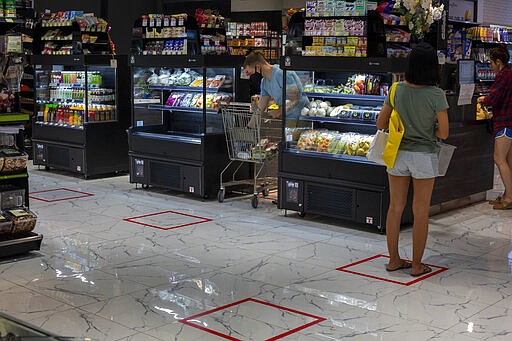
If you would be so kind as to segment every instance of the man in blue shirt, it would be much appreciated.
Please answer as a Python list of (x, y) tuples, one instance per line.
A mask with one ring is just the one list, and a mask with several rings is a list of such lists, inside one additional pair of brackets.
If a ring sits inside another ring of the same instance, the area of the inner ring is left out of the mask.
[(290, 123), (296, 122), (300, 115), (301, 110), (308, 104), (308, 98), (303, 93), (302, 83), (296, 73), (292, 71), (287, 71), (286, 82), (286, 101), (283, 100), (283, 72), (278, 65), (270, 65), (260, 53), (256, 52), (252, 52), (247, 56), (243, 67), (247, 75), (251, 75), (255, 73), (260, 73), (263, 77), (261, 84), (261, 92), (258, 106), (261, 112), (265, 112), (272, 97), (280, 109), (269, 111), (269, 115), (273, 118), (279, 118), (282, 114), (282, 110), (283, 102), (286, 106), (286, 120)]

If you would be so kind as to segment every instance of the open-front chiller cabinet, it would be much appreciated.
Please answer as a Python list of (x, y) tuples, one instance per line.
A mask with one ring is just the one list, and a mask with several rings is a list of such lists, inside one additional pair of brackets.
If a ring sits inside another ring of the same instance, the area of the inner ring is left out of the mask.
[(121, 57), (84, 55), (86, 56), (33, 56), (32, 61), (35, 66), (35, 104), (36, 116), (33, 129), (34, 164), (77, 173), (87, 177), (124, 171), (128, 171), (127, 144), (126, 130), (129, 125), (129, 104), (125, 104), (129, 95), (129, 78), (127, 72), (123, 74), (122, 69), (127, 70), (127, 59)]
[(236, 84), (239, 77), (242, 58), (234, 56), (216, 56), (207, 55), (203, 56), (131, 56), (133, 92), (133, 113), (132, 126), (129, 130), (130, 181), (146, 188), (151, 185), (175, 190), (204, 198), (213, 197), (219, 189), (219, 175), (228, 162), (225, 136), (220, 108), (222, 104), (236, 100)]
[[(393, 82), (402, 78), (407, 64), (404, 59), (307, 57), (294, 56), (281, 60), (285, 75), (293, 71), (300, 77), (304, 92), (311, 101), (307, 108), (302, 110), (297, 122), (286, 121), (283, 133), (284, 141), (280, 149), (279, 170), (279, 206), (284, 209), (296, 211), (302, 214), (310, 213), (330, 216), (376, 227), (383, 233), (389, 204), (389, 191), (386, 168), (367, 160), (365, 156), (372, 138), (376, 131), (376, 119), (387, 93)], [(431, 202), (432, 206), (447, 203), (446, 209), (457, 207), (471, 202), (471, 195), (479, 195), (492, 188), (493, 173), (492, 166), (492, 139), (486, 128), (486, 123), (475, 119), (476, 97), (471, 105), (457, 106), (457, 97), (447, 92), (449, 107), (450, 135), (446, 142), (457, 147), (446, 176), (436, 178)], [(412, 222), (411, 200), (409, 200), (402, 218), (403, 223)]]
[[(296, 211), (302, 215), (308, 213), (325, 215), (374, 226), (383, 231), (385, 227), (385, 218), (389, 200), (387, 176), (385, 167), (368, 161), (365, 156), (373, 136), (376, 132), (376, 119), (385, 99), (385, 96), (393, 81), (400, 78), (405, 62), (400, 60), (373, 58), (353, 58), (309, 57), (292, 56), (284, 58), (282, 65), (285, 72), (284, 83), (289, 72), (295, 72), (301, 81), (304, 93), (310, 102), (301, 112), (296, 123), (285, 117), (284, 139), (280, 149), (279, 164), (279, 208)], [(404, 215), (404, 221), (410, 220), (410, 209)]]

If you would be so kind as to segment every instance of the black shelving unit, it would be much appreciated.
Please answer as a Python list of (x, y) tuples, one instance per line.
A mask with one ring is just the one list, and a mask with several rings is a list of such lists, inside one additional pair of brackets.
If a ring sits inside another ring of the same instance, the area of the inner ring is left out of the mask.
[[(377, 228), (381, 232), (385, 232), (385, 223), (389, 201), (387, 173), (385, 167), (369, 161), (363, 156), (342, 155), (300, 149), (288, 139), (280, 148), (279, 165), (279, 208), (295, 211), (302, 215), (311, 213), (334, 217)], [(438, 178), (434, 189), (431, 204), (435, 205), (486, 191), (492, 188), (492, 137), (486, 132), (486, 124), (475, 120), (474, 106), (457, 107), (456, 96), (448, 96), (449, 103), (450, 135), (446, 142), (458, 146), (446, 176)], [(343, 64), (339, 58), (287, 56), (282, 59), (285, 81), (287, 72), (296, 71), (327, 75), (324, 77), (343, 77), (342, 74), (358, 72), (387, 76), (387, 82), (391, 86), (391, 73), (403, 73), (407, 64), (399, 58), (343, 58)], [(304, 121), (316, 129), (325, 129), (346, 133), (351, 132), (373, 135), (376, 131), (375, 118), (366, 120), (339, 117), (335, 118), (329, 117), (301, 117), (299, 121)], [(317, 99), (328, 99), (336, 105), (349, 103), (362, 106), (381, 106), (385, 97), (360, 95), (338, 95), (315, 93), (308, 96)], [(403, 217), (402, 223), (412, 222), (412, 213), (410, 200)], [(283, 142), (287, 140), (283, 129)]]
[[(133, 80), (133, 111), (132, 126), (129, 131), (130, 183), (141, 184), (145, 189), (150, 186), (163, 187), (202, 198), (214, 198), (219, 188), (219, 174), (228, 162), (226, 143), (221, 114), (218, 106), (208, 105), (208, 98), (222, 94), (228, 95), (230, 100), (237, 100), (236, 90), (243, 58), (236, 56), (149, 56), (133, 55), (131, 61)], [(204, 80), (200, 86), (175, 86), (156, 84), (152, 80), (158, 75), (185, 71), (186, 68), (191, 70)], [(194, 104), (175, 106), (169, 102), (168, 98), (174, 95), (179, 96), (186, 93), (200, 101)], [(220, 75), (225, 76), (225, 83), (219, 88), (213, 89), (206, 87), (206, 79)]]
[[(39, 250), (43, 236), (33, 232), (28, 233), (8, 234), (0, 235), (0, 258), (8, 257), (26, 253), (32, 251)], [(24, 152), (24, 130), (28, 123), (30, 118), (28, 111), (23, 110), (24, 104), (20, 100), (22, 94), (16, 93), (15, 109), (10, 112), (0, 113), (0, 130), (4, 127), (8, 127), (10, 132), (16, 131), (14, 144), (20, 151)], [(0, 190), (4, 191), (21, 190), (24, 194), (24, 201), (21, 205), (29, 209), (29, 185), (27, 168), (16, 172), (4, 173), (0, 174)], [(21, 32), (26, 33), (25, 26), (26, 20), (21, 18), (13, 19), (0, 19), (0, 31), (2, 35), (8, 31)], [(15, 54), (10, 57), (21, 63), (25, 63), (26, 59), (20, 55)], [(17, 14), (30, 16), (33, 11), (28, 10), (25, 12), (20, 12)]]
[[(33, 137), (34, 165), (45, 166), (46, 169), (59, 169), (82, 175), (85, 178), (102, 175), (115, 174), (128, 171), (127, 143), (126, 130), (130, 126), (129, 87), (130, 81), (128, 67), (128, 58), (124, 56), (88, 55), (55, 56), (51, 55), (34, 55), (31, 60), (35, 68), (36, 93), (35, 110), (37, 115), (33, 123)], [(96, 92), (104, 94), (99, 103), (94, 96)]]

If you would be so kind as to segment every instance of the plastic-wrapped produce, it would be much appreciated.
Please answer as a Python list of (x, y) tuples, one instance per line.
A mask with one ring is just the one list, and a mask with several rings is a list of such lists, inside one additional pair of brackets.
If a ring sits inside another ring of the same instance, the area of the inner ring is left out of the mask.
[(317, 150), (317, 139), (319, 134), (323, 132), (324, 131), (318, 130), (309, 130), (304, 132), (302, 132), (297, 145), (297, 148), (303, 150)]
[(328, 152), (328, 149), (330, 142), (334, 137), (336, 133), (336, 132), (329, 131), (325, 131), (318, 134), (316, 142), (316, 151), (321, 152)]

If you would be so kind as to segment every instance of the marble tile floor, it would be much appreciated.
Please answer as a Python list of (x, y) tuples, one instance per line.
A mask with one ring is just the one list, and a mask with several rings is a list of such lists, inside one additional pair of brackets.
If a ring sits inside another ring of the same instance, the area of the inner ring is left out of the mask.
[[(31, 201), (31, 208), (39, 217), (36, 232), (44, 235), (42, 250), (18, 258), (0, 260), (0, 311), (59, 335), (104, 340), (325, 340), (461, 340), (512, 340), (512, 211), (493, 211), (486, 202), (431, 217), (431, 229), (424, 261), (447, 270), (409, 285), (401, 285), (394, 282), (409, 282), (414, 279), (405, 271), (389, 273), (384, 270), (387, 257), (371, 257), (387, 253), (385, 237), (373, 229), (355, 228), (343, 222), (317, 217), (300, 218), (293, 213), (286, 216), (268, 200), (261, 200), (259, 209), (253, 210), (247, 198), (228, 199), (223, 203), (191, 199), (181, 195), (170, 195), (165, 191), (135, 189), (126, 176), (86, 181), (75, 177), (42, 171), (32, 167), (30, 171), (31, 192), (38, 192)], [(408, 226), (401, 233), (401, 253), (404, 258), (411, 258), (412, 230)], [(369, 258), (352, 269), (374, 277), (357, 275), (336, 269)], [(66, 200), (58, 200), (78, 196), (78, 191), (92, 195)]]

